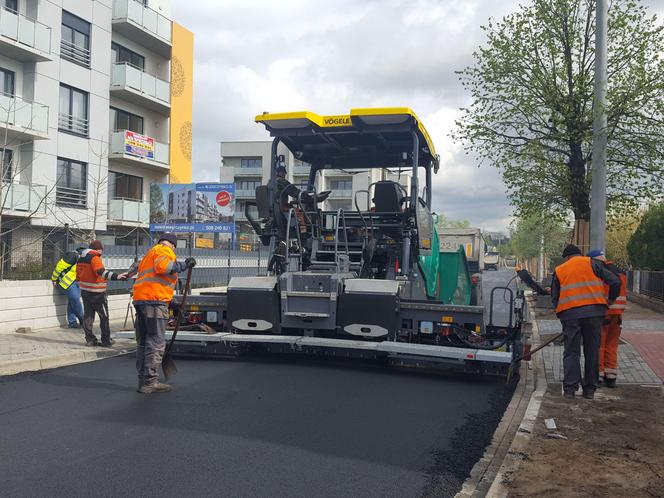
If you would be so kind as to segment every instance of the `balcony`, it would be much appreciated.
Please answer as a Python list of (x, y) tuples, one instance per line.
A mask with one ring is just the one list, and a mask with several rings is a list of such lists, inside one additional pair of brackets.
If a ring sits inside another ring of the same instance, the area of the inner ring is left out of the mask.
[(306, 176), (308, 177), (311, 168), (309, 165), (305, 166), (295, 166), (291, 168), (292, 170), (293, 175)]
[(114, 0), (113, 5), (112, 24), (113, 30), (164, 57), (170, 58), (172, 38), (171, 22), (168, 18), (145, 6), (141, 2), (134, 0)]
[(0, 206), (2, 206), (2, 215), (12, 216), (41, 217), (46, 216), (46, 186), (42, 185), (34, 185), (11, 183), (2, 183), (0, 191)]
[(31, 139), (48, 139), (48, 106), (26, 100), (12, 95), (0, 94), (0, 128), (4, 144), (4, 128), (7, 128), (7, 144), (19, 144), (25, 142), (26, 138)]
[(352, 190), (343, 190), (339, 189), (341, 190), (331, 190), (330, 196), (328, 197), (335, 199), (348, 199), (352, 198)]
[(52, 60), (51, 47), (51, 28), (46, 25), (4, 7), (0, 7), (0, 53), (13, 59), (23, 62), (39, 62)]
[(161, 173), (169, 173), (169, 149), (168, 144), (160, 143), (149, 137), (133, 133), (127, 130), (119, 130), (111, 134), (109, 159), (131, 166), (142, 166)]
[(62, 39), (61, 41), (60, 50), (61, 58), (82, 66), (88, 68), (90, 67), (90, 50), (83, 47), (80, 47), (66, 40)]
[(108, 205), (108, 219), (107, 224), (112, 225), (125, 225), (132, 226), (149, 224), (149, 220), (150, 212), (149, 203), (140, 201), (134, 199), (114, 198), (110, 198)]
[(110, 91), (115, 95), (125, 100), (150, 109), (160, 113), (166, 116), (170, 116), (170, 83), (151, 75), (140, 69), (126, 62), (117, 63), (112, 66)]
[(262, 178), (262, 167), (248, 167), (244, 168), (240, 167), (234, 167), (234, 177), (243, 176), (241, 177), (251, 176), (255, 177)]
[(235, 191), (235, 195), (236, 199), (254, 199), (255, 197), (255, 189), (238, 189)]

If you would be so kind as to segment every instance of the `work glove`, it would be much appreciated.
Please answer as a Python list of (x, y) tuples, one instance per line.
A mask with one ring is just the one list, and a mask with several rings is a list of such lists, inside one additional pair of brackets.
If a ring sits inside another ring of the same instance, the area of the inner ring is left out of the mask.
[(186, 258), (184, 263), (189, 269), (189, 267), (192, 268), (196, 266), (196, 262), (195, 258), (191, 257), (187, 257), (189, 258)]
[(173, 273), (179, 273), (184, 272), (187, 268), (187, 266), (186, 262), (178, 261), (173, 264), (172, 274)]

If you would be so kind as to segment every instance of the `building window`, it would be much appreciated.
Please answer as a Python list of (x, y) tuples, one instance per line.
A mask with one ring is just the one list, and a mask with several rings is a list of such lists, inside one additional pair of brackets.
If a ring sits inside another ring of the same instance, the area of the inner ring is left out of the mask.
[(15, 12), (18, 12), (18, 0), (4, 0), (4, 6), (5, 8)]
[(144, 129), (144, 118), (140, 116), (133, 114), (123, 110), (111, 107), (111, 121), (114, 131), (123, 130), (129, 130), (143, 135)]
[(261, 180), (241, 180), (236, 182), (236, 186), (238, 190), (248, 190), (255, 191), (256, 188), (262, 184)]
[(61, 58), (88, 68), (90, 67), (90, 23), (63, 10), (62, 13)]
[(110, 171), (109, 172), (109, 190), (113, 199), (123, 199), (137, 201), (143, 201), (143, 178), (136, 176)]
[(0, 165), (2, 165), (2, 171), (1, 175), (2, 177), (2, 181), (6, 183), (13, 181), (13, 172), (12, 168), (13, 160), (13, 151), (9, 149), (4, 149), (0, 148), (0, 156), (1, 160)]
[(330, 184), (329, 188), (332, 190), (352, 190), (352, 180), (338, 180), (334, 179), (336, 180), (330, 180)]
[(80, 90), (61, 84), (60, 89), (59, 130), (73, 133), (78, 135), (87, 136), (88, 132), (88, 94)]
[(87, 164), (62, 158), (58, 158), (57, 163), (56, 204), (60, 206), (79, 208), (87, 208)]
[(262, 158), (242, 158), (240, 162), (240, 167), (243, 168), (262, 168)]
[(114, 63), (127, 63), (144, 71), (145, 65), (145, 58), (141, 55), (126, 48), (112, 41), (111, 47), (112, 53), (112, 59)]
[(15, 89), (14, 85), (15, 81), (15, 73), (4, 68), (0, 68), (0, 93), (10, 96), (14, 96)]

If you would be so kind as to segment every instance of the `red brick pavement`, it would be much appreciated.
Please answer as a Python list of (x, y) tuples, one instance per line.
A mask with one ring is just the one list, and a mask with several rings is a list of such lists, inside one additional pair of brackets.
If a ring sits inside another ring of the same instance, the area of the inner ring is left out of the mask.
[(657, 376), (664, 381), (664, 331), (623, 331), (620, 338), (627, 341), (637, 350), (644, 360)]

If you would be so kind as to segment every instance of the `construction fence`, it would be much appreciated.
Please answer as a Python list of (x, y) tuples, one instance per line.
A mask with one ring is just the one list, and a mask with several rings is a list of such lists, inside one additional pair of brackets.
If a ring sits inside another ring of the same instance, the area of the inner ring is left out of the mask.
[(643, 295), (656, 300), (664, 302), (664, 271), (634, 270), (628, 271), (628, 290), (636, 294)]

